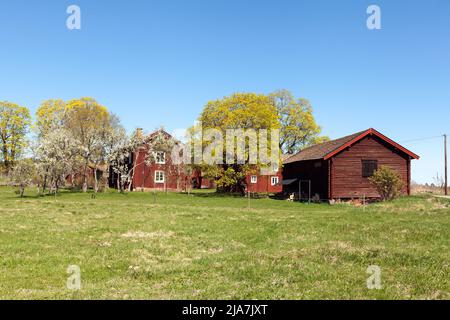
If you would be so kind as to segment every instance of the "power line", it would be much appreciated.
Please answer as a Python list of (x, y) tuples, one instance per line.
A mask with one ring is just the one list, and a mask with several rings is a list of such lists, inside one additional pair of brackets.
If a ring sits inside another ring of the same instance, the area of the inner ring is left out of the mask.
[(428, 140), (433, 139), (441, 138), (444, 136), (442, 135), (438, 135), (440, 136), (436, 136), (421, 138), (415, 139), (403, 141), (400, 143), (406, 143), (418, 141)]

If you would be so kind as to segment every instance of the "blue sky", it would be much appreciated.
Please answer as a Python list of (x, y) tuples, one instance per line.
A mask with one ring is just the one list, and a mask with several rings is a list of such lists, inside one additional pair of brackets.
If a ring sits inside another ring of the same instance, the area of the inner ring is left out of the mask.
[[(450, 133), (450, 0), (410, 1), (347, 0), (337, 1), (231, 0), (151, 1), (51, 0), (44, 1), (0, 0), (0, 100), (8, 100), (27, 106), (34, 112), (41, 101), (50, 98), (69, 99), (84, 96), (92, 96), (120, 116), (128, 131), (140, 126), (149, 131), (163, 124), (169, 130), (191, 126), (207, 101), (238, 92), (248, 91), (266, 93), (282, 88), (291, 90), (296, 96), (309, 99), (314, 106), (316, 119), (323, 128), (323, 133), (335, 138), (368, 128), (373, 127), (399, 142)], [(402, 143), (423, 158), (413, 164), (413, 179), (420, 182), (431, 181), (436, 172), (443, 172), (442, 139), (435, 139)], [(382, 30), (369, 30), (366, 26), (366, 9), (372, 3), (381, 7)], [(81, 30), (67, 30), (66, 25), (66, 9), (71, 3), (81, 7)]]

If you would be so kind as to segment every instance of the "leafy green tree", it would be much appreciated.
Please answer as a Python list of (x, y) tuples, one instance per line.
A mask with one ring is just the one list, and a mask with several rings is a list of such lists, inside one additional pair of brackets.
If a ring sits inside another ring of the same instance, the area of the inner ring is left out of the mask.
[(65, 128), (71, 132), (74, 138), (78, 140), (81, 150), (81, 156), (84, 160), (83, 179), (83, 192), (87, 192), (87, 172), (89, 164), (98, 162), (99, 157), (106, 159), (104, 152), (103, 146), (108, 144), (108, 138), (111, 131), (111, 122), (110, 115), (106, 107), (99, 104), (95, 99), (87, 97), (73, 100), (67, 102), (63, 125), (64, 124)]
[(368, 178), (370, 182), (376, 189), (380, 196), (383, 201), (390, 200), (394, 199), (400, 195), (404, 184), (399, 174), (394, 170), (387, 166), (382, 166), (377, 170), (376, 170), (372, 176)]
[(296, 153), (305, 147), (330, 140), (325, 136), (320, 136), (321, 131), (321, 127), (317, 124), (313, 115), (313, 109), (309, 101), (305, 99), (295, 99), (291, 92), (287, 90), (280, 90), (270, 94), (270, 98), (275, 106), (279, 116), (280, 126), (280, 148), (283, 152), (291, 154)]
[(0, 101), (0, 138), (1, 158), (6, 169), (7, 172), (17, 159), (23, 152), (27, 144), (26, 136), (30, 123), (30, 114), (27, 108), (16, 104), (5, 101)]
[[(237, 93), (221, 99), (208, 102), (201, 114), (199, 118), (203, 131), (210, 129), (215, 129), (220, 136), (226, 137), (228, 129), (241, 129), (245, 130), (250, 129), (259, 130), (264, 129), (271, 130), (280, 128), (277, 111), (271, 99), (267, 95), (252, 93)], [(203, 164), (202, 172), (206, 172), (209, 175), (214, 175), (218, 186), (218, 191), (231, 192), (242, 192), (245, 185), (244, 182), (245, 176), (250, 168), (249, 161), (250, 157), (249, 150), (249, 142), (246, 138), (245, 143), (245, 153), (243, 164), (237, 161), (233, 164), (227, 163), (213, 165), (209, 165), (209, 169)], [(233, 150), (223, 150), (222, 159), (226, 159), (228, 154)], [(203, 141), (203, 151), (209, 143), (208, 141)], [(259, 149), (261, 142), (258, 138), (256, 147)], [(270, 152), (270, 143), (267, 143), (268, 147)], [(256, 166), (262, 165), (257, 163)]]
[(63, 126), (64, 115), (66, 110), (66, 104), (63, 100), (59, 99), (48, 99), (50, 100), (43, 101), (37, 110), (35, 114), (36, 118), (35, 127), (39, 136), (43, 136), (52, 130), (59, 129)]

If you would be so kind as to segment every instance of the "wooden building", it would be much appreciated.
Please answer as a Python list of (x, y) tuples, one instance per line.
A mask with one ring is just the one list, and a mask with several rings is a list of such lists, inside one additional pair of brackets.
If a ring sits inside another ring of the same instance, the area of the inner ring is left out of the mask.
[[(132, 161), (135, 172), (134, 173), (132, 181), (132, 190), (184, 190), (191, 182), (190, 177), (186, 175), (183, 165), (172, 164), (171, 155), (161, 150), (155, 150), (153, 153), (154, 160), (150, 163), (146, 162), (148, 151), (148, 146), (157, 135), (161, 133), (167, 139), (174, 139), (170, 134), (163, 130), (158, 130), (145, 137), (144, 144), (137, 149), (132, 155)], [(174, 143), (179, 143), (176, 139)]]
[(345, 137), (309, 147), (290, 157), (284, 161), (283, 176), (283, 191), (287, 193), (296, 192), (301, 189), (301, 198), (312, 197), (323, 199), (379, 198), (379, 194), (367, 180), (376, 169), (384, 165), (393, 169), (399, 173), (404, 183), (403, 193), (410, 195), (411, 169), (411, 159), (420, 159), (417, 155), (372, 128)]
[(253, 173), (247, 175), (245, 179), (246, 191), (253, 193), (280, 193), (283, 191), (282, 182), (283, 177), (282, 174), (282, 169), (280, 165), (275, 165), (270, 168), (262, 168)]

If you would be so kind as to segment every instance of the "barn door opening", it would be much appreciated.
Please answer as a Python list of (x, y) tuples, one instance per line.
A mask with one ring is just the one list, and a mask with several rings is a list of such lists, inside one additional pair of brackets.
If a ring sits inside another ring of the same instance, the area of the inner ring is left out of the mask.
[(309, 203), (311, 203), (311, 180), (299, 180), (298, 185), (299, 183), (298, 190), (298, 195), (299, 201), (306, 201)]

